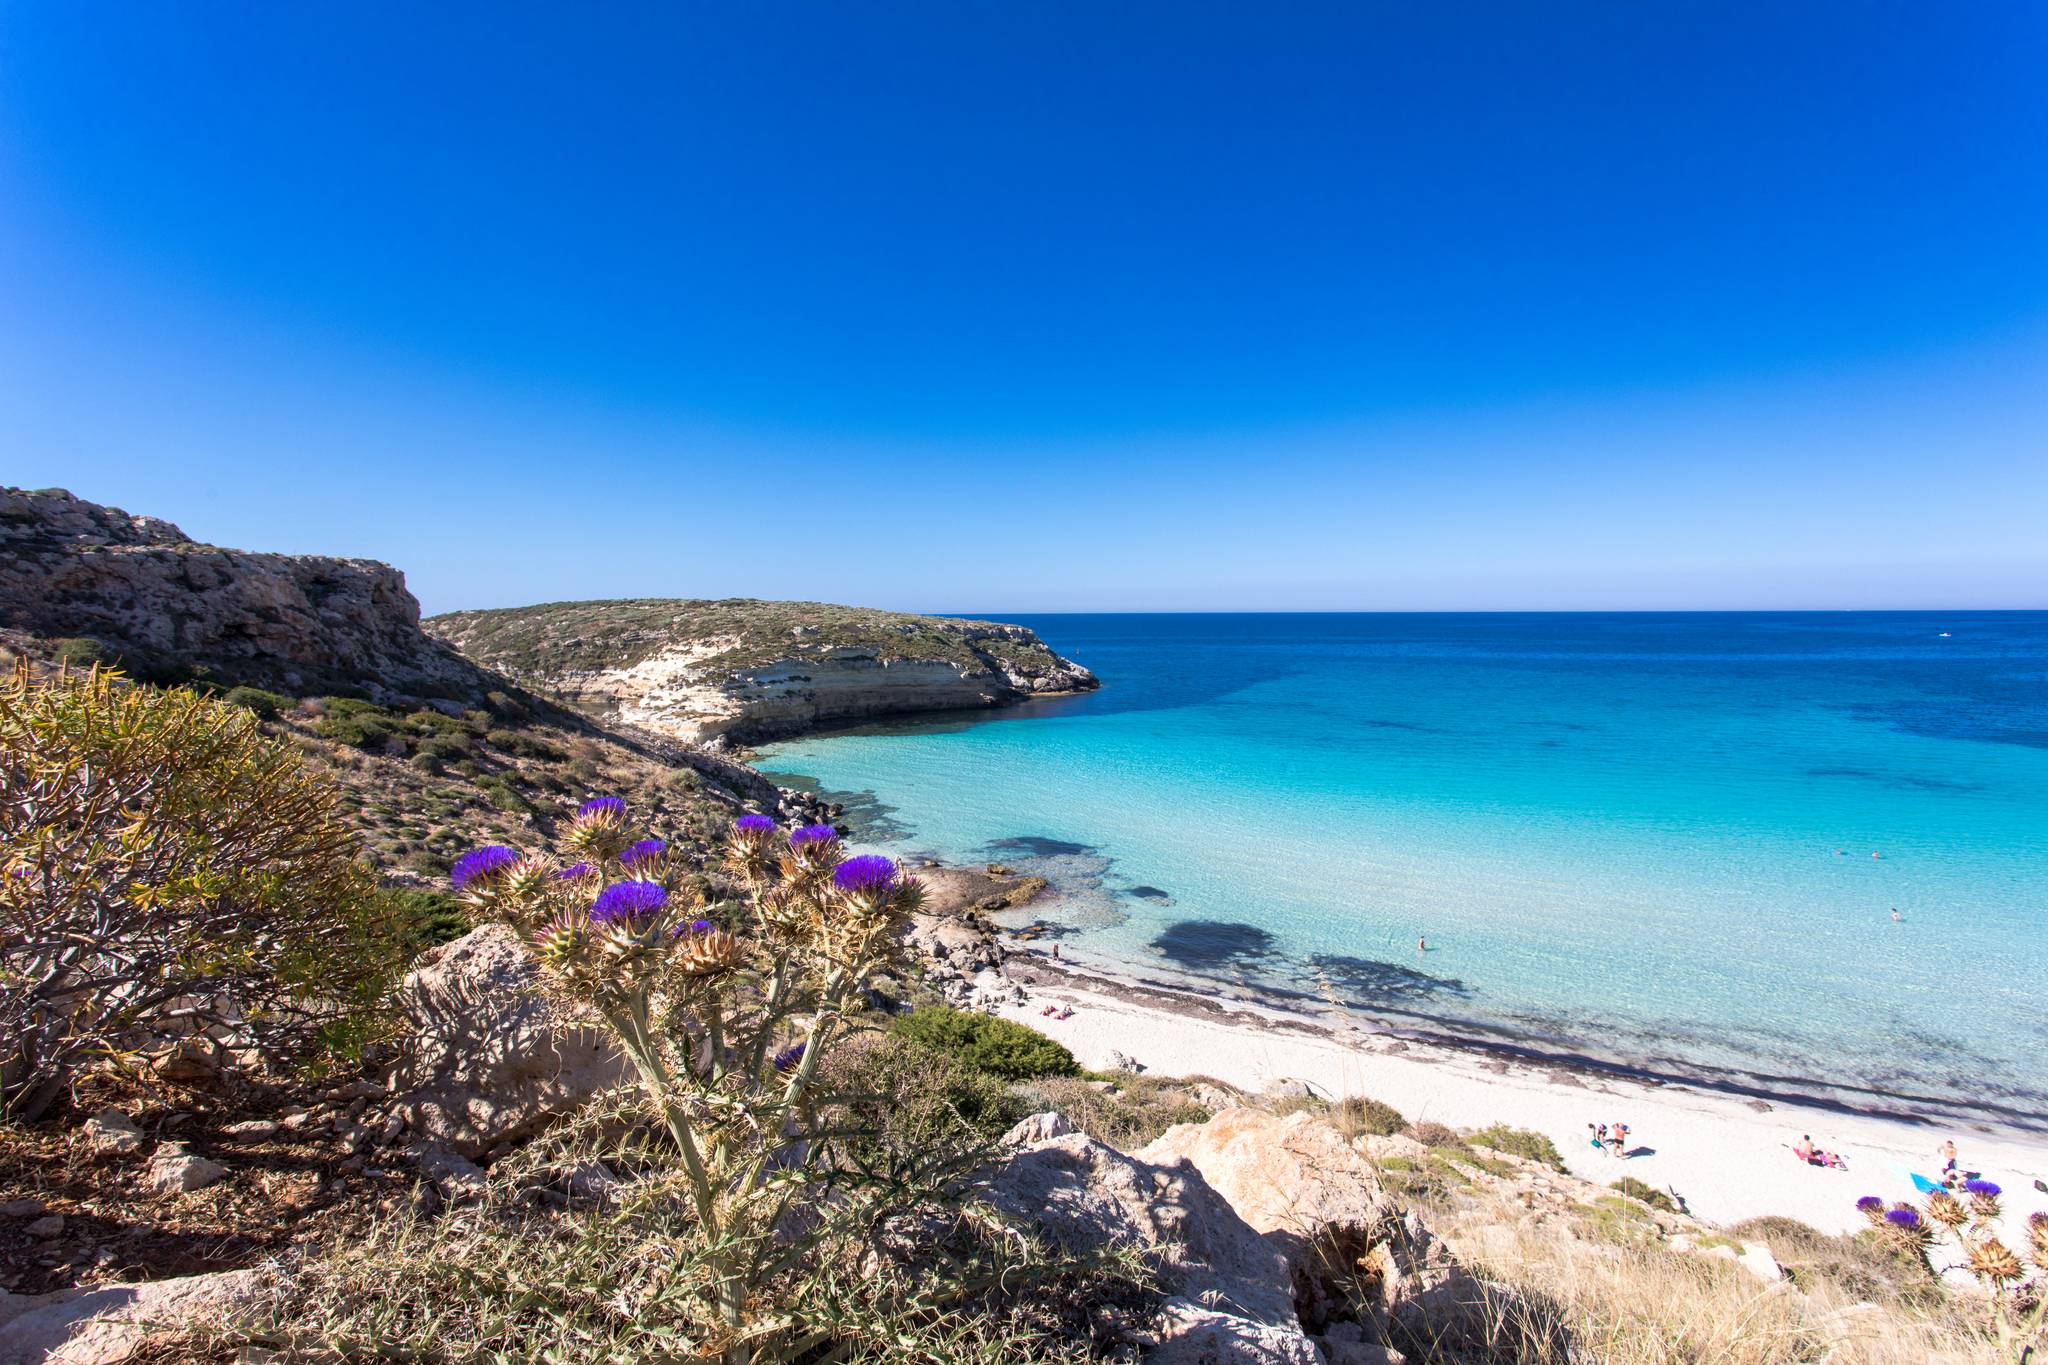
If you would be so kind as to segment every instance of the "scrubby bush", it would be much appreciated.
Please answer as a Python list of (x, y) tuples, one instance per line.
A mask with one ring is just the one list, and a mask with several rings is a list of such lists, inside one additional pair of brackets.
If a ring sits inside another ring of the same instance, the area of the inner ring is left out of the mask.
[(86, 671), (96, 666), (111, 668), (119, 665), (120, 657), (117, 651), (99, 640), (87, 637), (67, 637), (51, 640), (51, 654), (57, 663)]
[(367, 1033), (403, 945), (374, 912), (374, 888), (332, 788), (303, 768), (292, 745), (263, 735), (248, 713), (190, 692), (131, 686), (114, 675), (64, 673), (38, 681), (23, 664), (0, 692), (0, 1010), (0, 1096), (14, 1115), (38, 1115), (60, 1094), (75, 1068), (88, 1057), (132, 1056), (163, 1041), (175, 1005), (180, 1029), (215, 1026), (281, 1058), (304, 1059), (324, 1044), (349, 1045)]
[(1407, 1125), (1405, 1118), (1390, 1105), (1368, 1097), (1347, 1097), (1333, 1105), (1327, 1115), (1327, 1121), (1348, 1137), (1364, 1135), (1388, 1136), (1400, 1133)]
[(1461, 1147), (1464, 1141), (1456, 1131), (1441, 1123), (1425, 1120), (1409, 1126), (1407, 1134), (1428, 1147)]
[(1071, 1052), (1058, 1042), (1014, 1021), (933, 1004), (894, 1019), (891, 1026), (902, 1036), (931, 1048), (958, 1056), (965, 1064), (1006, 1080), (1021, 1081), (1042, 1077), (1079, 1075), (1080, 1068)]
[(366, 701), (336, 696), (322, 698), (323, 715), (313, 728), (322, 737), (365, 750), (381, 748), (387, 741), (401, 734), (400, 720), (397, 714), (389, 709)]
[(1550, 1138), (1539, 1132), (1496, 1123), (1472, 1135), (1470, 1142), (1538, 1162), (1562, 1173), (1566, 1168), (1561, 1155)]
[(1675, 1202), (1665, 1192), (1634, 1177), (1626, 1176), (1610, 1183), (1609, 1187), (1620, 1194), (1637, 1200), (1655, 1209), (1672, 1213), (1679, 1211)]
[(819, 1081), (821, 1114), (848, 1124), (849, 1135), (864, 1135), (875, 1147), (897, 1156), (952, 1150), (996, 1139), (1023, 1115), (1023, 1105), (1002, 1081), (951, 1056), (885, 1031), (853, 1035), (822, 1062)]
[(1102, 1089), (1085, 1080), (1072, 1077), (1045, 1077), (1018, 1087), (1023, 1105), (1033, 1112), (1057, 1111), (1088, 1135), (1111, 1146), (1128, 1151), (1152, 1142), (1175, 1124), (1205, 1122), (1214, 1115), (1210, 1109), (1193, 1098), (1186, 1084), (1177, 1080), (1132, 1075), (1118, 1077), (1113, 1089)]
[(485, 795), (492, 805), (498, 809), (520, 814), (530, 814), (536, 809), (527, 799), (512, 787), (507, 779), (499, 775), (492, 774), (476, 778), (476, 785)]
[(295, 699), (278, 693), (248, 686), (237, 686), (227, 691), (222, 698), (226, 703), (241, 707), (265, 719), (272, 719), (281, 711), (295, 705)]
[(460, 937), (472, 927), (472, 918), (468, 909), (460, 899), (446, 892), (408, 888), (382, 888), (380, 892), (379, 913), (388, 916), (395, 934), (400, 936), (410, 950), (409, 956)]
[(439, 759), (455, 759), (470, 756), (474, 751), (474, 739), (465, 731), (458, 731), (433, 734), (421, 739), (416, 746), (416, 752), (420, 755), (429, 756)]
[(523, 732), (505, 728), (497, 728), (487, 732), (486, 739), (489, 744), (501, 751), (523, 757), (549, 761), (557, 760), (562, 756), (560, 751), (543, 740)]

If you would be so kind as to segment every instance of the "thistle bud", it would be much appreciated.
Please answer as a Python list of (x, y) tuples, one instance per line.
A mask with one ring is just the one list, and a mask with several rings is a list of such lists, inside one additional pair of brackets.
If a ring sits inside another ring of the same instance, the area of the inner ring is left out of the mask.
[(1968, 1221), (1969, 1213), (1949, 1190), (1939, 1189), (1929, 1193), (1926, 1202), (1926, 1213), (1930, 1219), (1950, 1228), (1958, 1227)]
[(1986, 1236), (1968, 1245), (1969, 1254), (1968, 1262), (1971, 1272), (1996, 1286), (2020, 1279), (2024, 1272), (2019, 1257), (1995, 1236)]
[(2031, 1245), (2032, 1256), (2037, 1266), (2048, 1271), (2048, 1212), (2036, 1212), (2028, 1215), (2026, 1226)]
[(744, 943), (729, 932), (713, 927), (709, 921), (699, 920), (688, 926), (676, 940), (675, 953), (676, 970), (683, 975), (701, 979), (719, 976), (734, 970), (744, 962), (746, 951)]
[(624, 801), (617, 797), (603, 796), (584, 802), (563, 833), (563, 843), (580, 855), (600, 861), (614, 860), (629, 842)]
[(776, 828), (773, 818), (762, 814), (750, 813), (737, 817), (728, 833), (722, 853), (727, 866), (741, 879), (750, 883), (758, 883), (765, 875), (772, 861), (770, 846)]

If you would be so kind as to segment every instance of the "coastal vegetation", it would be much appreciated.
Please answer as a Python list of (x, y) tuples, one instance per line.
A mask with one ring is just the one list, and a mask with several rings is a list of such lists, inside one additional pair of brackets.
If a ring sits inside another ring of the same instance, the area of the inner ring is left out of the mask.
[(827, 603), (754, 600), (626, 599), (555, 603), (443, 614), (423, 623), (431, 633), (458, 646), (467, 656), (522, 679), (547, 680), (569, 673), (633, 667), (667, 648), (704, 645), (701, 663), (706, 672), (753, 668), (834, 650), (861, 650), (883, 659), (914, 659), (967, 667), (982, 667), (991, 658), (1018, 663), (1042, 662), (1048, 652), (1027, 632), (1000, 623), (885, 611)]
[(960, 1010), (944, 1005), (929, 1005), (902, 1015), (892, 1022), (892, 1029), (911, 1041), (958, 1058), (964, 1065), (1005, 1081), (1025, 1081), (1041, 1078), (1079, 1075), (1080, 1068), (1068, 1048), (1023, 1025), (996, 1016)]
[(49, 1108), (87, 1061), (189, 1050), (250, 1052), (269, 1064), (291, 1064), (362, 1044), (406, 945), (380, 907), (374, 877), (360, 862), (336, 790), (313, 776), (288, 743), (261, 733), (248, 713), (185, 690), (130, 687), (98, 668), (37, 679), (24, 661), (0, 691), (0, 829), (7, 855), (0, 891), (0, 1069), (6, 1113), (33, 1119)]

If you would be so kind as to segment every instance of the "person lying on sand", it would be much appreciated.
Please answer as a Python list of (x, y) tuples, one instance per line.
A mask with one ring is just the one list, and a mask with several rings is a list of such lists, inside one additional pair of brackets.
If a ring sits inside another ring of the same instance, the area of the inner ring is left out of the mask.
[(1846, 1160), (1838, 1154), (1820, 1149), (1815, 1145), (1810, 1135), (1802, 1135), (1800, 1141), (1791, 1147), (1793, 1154), (1804, 1163), (1838, 1170), (1847, 1170)]

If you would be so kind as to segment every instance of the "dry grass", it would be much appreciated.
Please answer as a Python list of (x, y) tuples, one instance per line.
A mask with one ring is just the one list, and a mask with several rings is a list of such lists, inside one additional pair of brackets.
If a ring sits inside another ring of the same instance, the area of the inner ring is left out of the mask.
[[(1504, 1205), (1467, 1210), (1437, 1227), (1475, 1273), (1509, 1291), (1493, 1304), (1507, 1357), (1529, 1365), (1891, 1365), (1989, 1365), (2000, 1358), (1966, 1298), (1929, 1310), (1857, 1300), (1830, 1279), (1815, 1277), (1802, 1289), (1788, 1282), (1768, 1286), (1727, 1261), (1648, 1246), (1630, 1247), (1580, 1239), (1565, 1222), (1533, 1223)], [(1563, 1342), (1542, 1330), (1547, 1321), (1563, 1323)]]
[(1119, 1073), (1114, 1078), (1114, 1090), (1100, 1090), (1088, 1081), (1076, 1078), (1044, 1078), (1021, 1084), (1016, 1091), (1028, 1110), (1057, 1110), (1088, 1136), (1126, 1152), (1145, 1146), (1176, 1124), (1207, 1122), (1213, 1112), (1195, 1099), (1188, 1084), (1178, 1080)]

